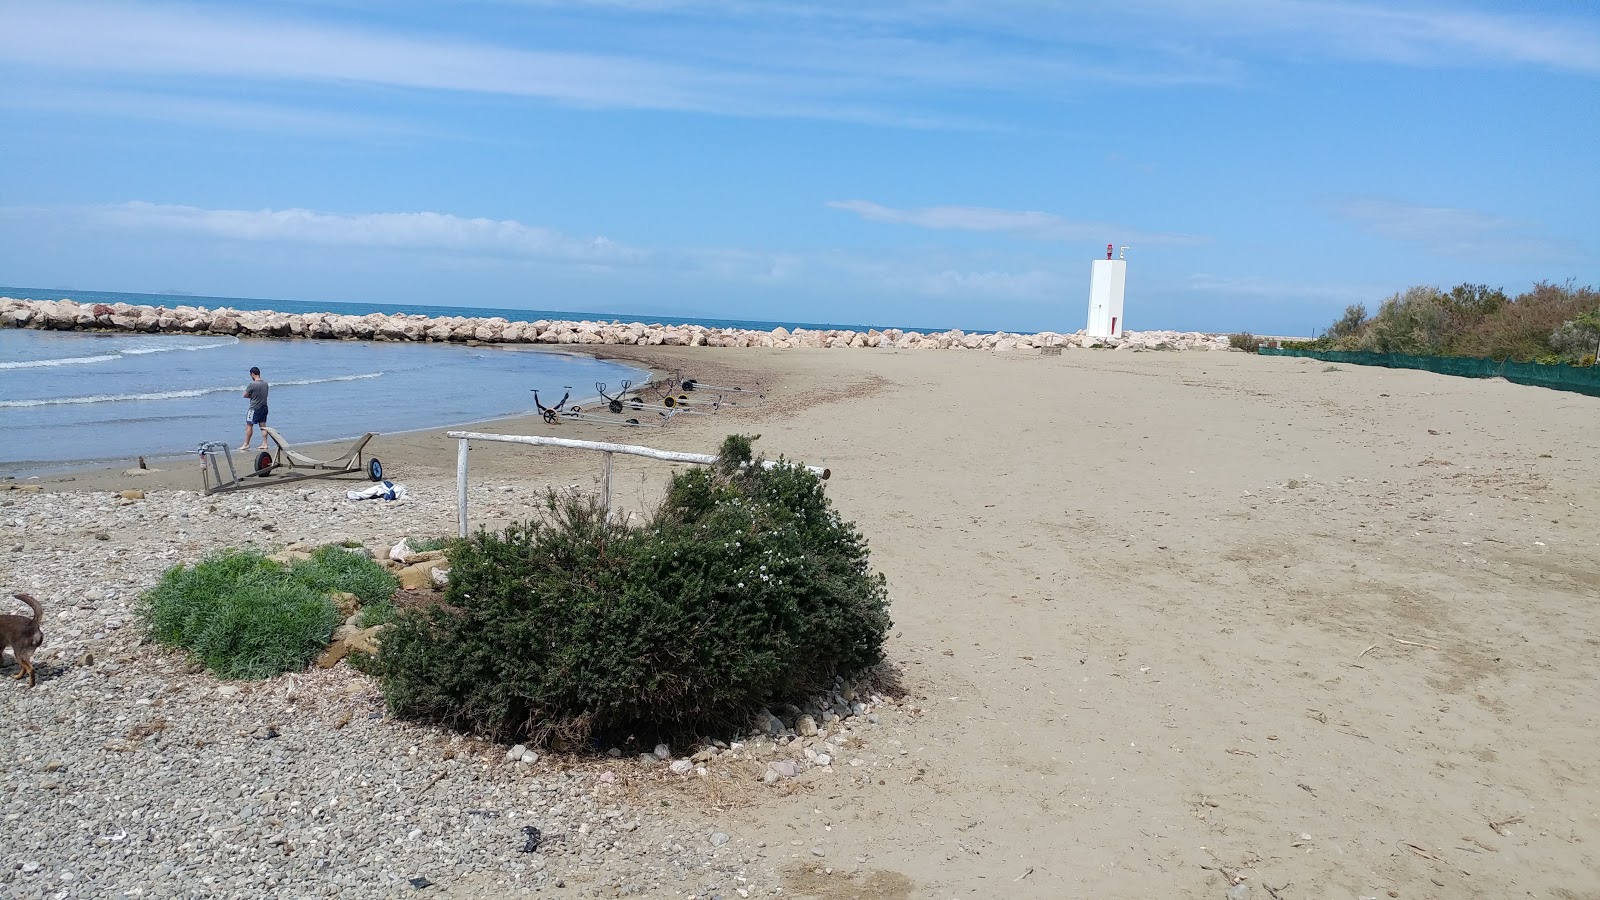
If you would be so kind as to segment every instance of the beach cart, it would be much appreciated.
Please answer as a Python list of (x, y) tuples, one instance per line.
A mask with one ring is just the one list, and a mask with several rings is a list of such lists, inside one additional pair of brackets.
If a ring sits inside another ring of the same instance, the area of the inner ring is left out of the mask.
[[(279, 431), (263, 425), (262, 432), (277, 447), (276, 451), (258, 451), (250, 458), (251, 470), (241, 474), (234, 465), (231, 448), (227, 442), (212, 441), (203, 443), (196, 451), (200, 456), (205, 494), (317, 478), (334, 478), (346, 475), (360, 475), (374, 482), (383, 480), (384, 469), (378, 458), (364, 456), (365, 447), (378, 434), (370, 432), (355, 440), (341, 456), (322, 460), (295, 449)], [(271, 480), (250, 483), (244, 479), (253, 477)]]

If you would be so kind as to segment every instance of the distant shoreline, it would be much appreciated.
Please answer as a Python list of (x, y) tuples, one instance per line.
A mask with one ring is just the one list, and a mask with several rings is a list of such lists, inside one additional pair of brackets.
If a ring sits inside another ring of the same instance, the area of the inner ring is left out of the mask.
[(1096, 337), (1082, 333), (969, 333), (956, 329), (936, 333), (894, 329), (819, 329), (777, 327), (769, 330), (701, 325), (547, 319), (525, 322), (502, 317), (434, 316), (407, 313), (354, 315), (322, 312), (291, 313), (219, 307), (84, 303), (71, 300), (38, 300), (0, 297), (0, 325), (43, 330), (74, 330), (382, 341), (499, 344), (669, 346), (754, 348), (871, 348), (985, 350), (1001, 352), (1079, 347), (1142, 350), (1228, 350), (1227, 336), (1213, 333), (1164, 331), (1124, 332), (1115, 337)]

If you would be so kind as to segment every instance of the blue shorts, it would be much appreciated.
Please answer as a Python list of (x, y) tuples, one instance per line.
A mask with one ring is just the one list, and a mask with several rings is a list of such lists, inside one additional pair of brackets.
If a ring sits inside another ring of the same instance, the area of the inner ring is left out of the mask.
[(246, 424), (253, 425), (262, 425), (266, 424), (268, 416), (268, 407), (264, 405), (261, 407), (247, 411)]

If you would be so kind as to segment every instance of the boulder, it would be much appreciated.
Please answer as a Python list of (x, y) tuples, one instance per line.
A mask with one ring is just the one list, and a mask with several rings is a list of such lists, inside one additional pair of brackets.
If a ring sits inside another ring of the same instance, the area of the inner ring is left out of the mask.
[(342, 642), (349, 652), (376, 655), (380, 651), (381, 633), (388, 628), (388, 624), (381, 624), (359, 630), (343, 638)]
[(341, 591), (331, 592), (329, 599), (339, 611), (342, 617), (348, 618), (360, 610), (362, 605), (359, 597), (353, 593)]
[(449, 561), (442, 559), (430, 559), (403, 567), (395, 573), (403, 588), (411, 590), (433, 587), (433, 577), (432, 573), (434, 569), (449, 569)]
[(315, 663), (318, 668), (325, 669), (331, 668), (348, 655), (350, 647), (342, 640), (336, 640), (319, 657)]

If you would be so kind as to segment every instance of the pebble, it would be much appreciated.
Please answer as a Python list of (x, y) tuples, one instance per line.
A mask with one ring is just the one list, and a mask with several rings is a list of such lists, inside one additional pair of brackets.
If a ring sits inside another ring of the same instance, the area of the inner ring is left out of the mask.
[[(145, 641), (136, 602), (168, 567), (229, 546), (277, 553), (292, 543), (308, 548), (350, 536), (385, 549), (404, 535), (448, 534), (454, 529), (454, 478), (408, 477), (411, 495), (397, 504), (345, 503), (336, 492), (263, 491), (206, 497), (195, 491), (153, 489), (125, 507), (112, 492), (11, 492), (0, 523), (0, 548), (10, 548), (2, 589), (32, 592), (44, 602), (48, 621), (37, 689), (0, 691), (0, 719), (40, 749), (15, 760), (9, 781), (0, 773), (0, 820), (6, 851), (0, 863), (0, 897), (336, 896), (348, 900), (437, 892), (467, 877), (487, 878), (485, 896), (522, 894), (605, 877), (607, 897), (628, 886), (639, 896), (774, 896), (784, 882), (773, 861), (735, 853), (725, 831), (684, 846), (682, 835), (696, 833), (676, 804), (661, 806), (649, 779), (638, 779), (642, 762), (714, 779), (756, 763), (773, 785), (837, 758), (811, 735), (797, 735), (769, 710), (754, 724), (759, 738), (718, 742), (676, 762), (665, 745), (634, 763), (621, 747), (609, 752), (616, 770), (587, 775), (526, 745), (488, 749), (451, 733), (386, 717), (382, 699), (366, 676), (344, 664), (255, 682), (219, 682), (191, 658)], [(523, 825), (542, 827), (553, 837), (537, 853), (521, 854)], [(820, 752), (811, 762), (795, 758), (809, 742)], [(785, 716), (803, 730), (804, 716), (791, 708)], [(108, 543), (85, 538), (99, 530), (112, 536)], [(805, 708), (832, 708), (835, 695)], [(537, 759), (543, 768), (505, 765)], [(274, 524), (273, 533), (239, 520)]]
[(1230, 887), (1226, 893), (1227, 900), (1248, 900), (1251, 893), (1251, 889), (1247, 884), (1241, 883)]

